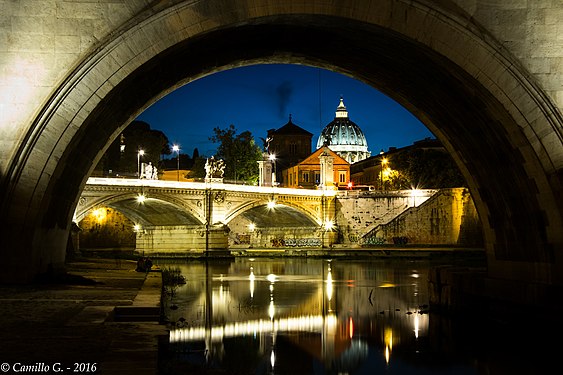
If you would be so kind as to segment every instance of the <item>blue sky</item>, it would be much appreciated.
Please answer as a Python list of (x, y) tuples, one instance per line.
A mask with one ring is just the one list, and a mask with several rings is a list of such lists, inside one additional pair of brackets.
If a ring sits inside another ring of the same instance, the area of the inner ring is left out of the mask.
[(363, 130), (368, 142), (368, 148), (374, 155), (382, 149), (407, 146), (418, 140), (434, 136), (425, 126), (399, 104), (373, 88), (355, 79), (326, 70), (298, 65), (281, 65), (273, 64), (242, 67), (214, 74), (189, 83), (169, 94), (145, 110), (137, 119), (149, 123), (151, 128), (163, 131), (172, 143), (180, 144), (181, 152), (191, 155), (196, 146), (200, 155), (211, 156), (218, 145), (208, 141), (214, 127), (226, 128), (232, 123), (239, 133), (250, 130), (257, 143), (262, 146), (261, 138), (266, 138), (267, 130), (279, 128), (287, 123), (291, 113), (293, 123), (313, 133), (312, 146), (313, 152), (321, 130), (334, 118), (336, 108), (342, 95), (351, 120)]

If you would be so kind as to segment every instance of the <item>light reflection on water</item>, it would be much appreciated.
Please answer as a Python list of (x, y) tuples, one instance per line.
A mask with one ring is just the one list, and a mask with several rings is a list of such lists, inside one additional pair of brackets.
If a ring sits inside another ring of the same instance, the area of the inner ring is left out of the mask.
[[(362, 368), (367, 370), (390, 369), (393, 365), (395, 353), (403, 351), (416, 355), (427, 339), (429, 327), (427, 280), (428, 264), (420, 261), (402, 261), (391, 265), (382, 261), (357, 261), (293, 258), (265, 259), (261, 258), (253, 259), (242, 258), (226, 262), (159, 263), (162, 268), (179, 269), (187, 283), (169, 289), (170, 295), (164, 302), (165, 314), (170, 323), (170, 345), (176, 366), (185, 366), (195, 374), (198, 368), (207, 371), (211, 369), (224, 370), (228, 373), (319, 373), (353, 373)], [(455, 373), (472, 373), (471, 368), (462, 364)]]
[(544, 355), (537, 337), (532, 348), (513, 327), (506, 327), (515, 337), (509, 337), (503, 332), (485, 326), (472, 317), (456, 323), (435, 314), (429, 309), (428, 282), (429, 262), (424, 260), (329, 260), (298, 258), (255, 259), (239, 258), (230, 261), (192, 261), (181, 263), (159, 263), (160, 268), (181, 271), (186, 283), (166, 288), (168, 294), (162, 303), (170, 329), (162, 373), (251, 374), (426, 374), (537, 373), (539, 367), (549, 368), (546, 359), (550, 354)]

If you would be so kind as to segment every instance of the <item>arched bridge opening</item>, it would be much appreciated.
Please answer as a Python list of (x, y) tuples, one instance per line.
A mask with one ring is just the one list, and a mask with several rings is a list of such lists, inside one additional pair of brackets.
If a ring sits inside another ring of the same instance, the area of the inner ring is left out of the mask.
[(203, 223), (198, 218), (191, 213), (180, 203), (164, 195), (154, 196), (148, 196), (135, 192), (103, 196), (94, 198), (90, 196), (86, 197), (82, 197), (74, 216), (73, 220), (78, 223), (93, 210), (106, 206), (117, 210), (134, 222), (144, 226), (167, 225), (197, 225)]
[(144, 227), (151, 226), (195, 225), (201, 225), (200, 221), (192, 215), (188, 213), (183, 209), (169, 202), (154, 198), (147, 198), (140, 202), (138, 198), (131, 198), (109, 203), (108, 206), (116, 209), (135, 222)]
[(229, 238), (229, 244), (233, 250), (238, 246), (258, 248), (263, 247), (267, 248), (288, 246), (301, 247), (322, 246), (320, 235), (322, 228), (314, 219), (299, 209), (284, 204), (276, 203), (274, 204), (265, 204), (256, 206), (239, 213), (228, 222), (230, 231)]
[(188, 212), (182, 206), (163, 199), (148, 197), (134, 193), (128, 193), (101, 197), (99, 199), (83, 198), (84, 201), (92, 200), (88, 206), (85, 201), (73, 220), (76, 224), (72, 233), (73, 239), (72, 243), (79, 247), (80, 251), (86, 251), (109, 248), (134, 251), (137, 247), (137, 238), (142, 237), (148, 231), (158, 228), (201, 228), (202, 224), (197, 218)]
[(3, 248), (19, 247), (26, 250), (5, 259), (9, 271), (2, 276), (25, 278), (62, 262), (73, 212), (87, 177), (101, 157), (105, 148), (142, 110), (174, 88), (214, 72), (243, 65), (262, 63), (293, 63), (321, 67), (352, 76), (391, 96), (418, 117), (445, 145), (466, 177), (482, 223), (490, 275), (507, 279), (523, 279), (531, 282), (563, 285), (563, 246), (561, 188), (563, 164), (562, 118), (559, 110), (537, 82), (515, 58), (466, 11), (452, 3), (448, 6), (430, 5), (424, 1), (405, 2), (401, 1), (354, 2), (344, 7), (341, 3), (280, 1), (275, 4), (265, 0), (221, 2), (212, 0), (204, 2), (173, 2), (140, 8), (131, 19), (125, 20), (87, 53), (70, 64), (66, 78), (41, 100), (42, 107), (28, 111), (37, 114), (14, 143), (9, 162), (2, 175), (2, 207), (10, 221), (2, 230)]

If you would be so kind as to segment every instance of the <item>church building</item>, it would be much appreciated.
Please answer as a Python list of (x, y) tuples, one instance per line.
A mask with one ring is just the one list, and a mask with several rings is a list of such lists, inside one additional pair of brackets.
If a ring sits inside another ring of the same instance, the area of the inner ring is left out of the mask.
[(333, 151), (328, 146), (323, 146), (317, 150), (303, 161), (289, 168), (283, 170), (283, 182), (285, 187), (294, 188), (308, 188), (312, 189), (319, 188), (332, 189), (345, 188), (350, 180), (350, 164)]
[(274, 171), (276, 175), (276, 181), (281, 181), (281, 171), (289, 167), (294, 165), (303, 160), (311, 154), (311, 146), (313, 134), (302, 128), (292, 122), (292, 117), (290, 114), (288, 123), (278, 129), (274, 129), (268, 130), (267, 148), (267, 152), (271, 157), (275, 164)]
[[(312, 134), (293, 123), (290, 115), (288, 123), (276, 130), (269, 130), (266, 145), (267, 152), (264, 156), (264, 160), (260, 161), (260, 185), (267, 186), (276, 183), (284, 187), (297, 188), (323, 188), (328, 189), (345, 188), (351, 179), (350, 172), (350, 165), (370, 156), (365, 136), (359, 126), (350, 120), (342, 98), (340, 98), (340, 103), (336, 110), (335, 118), (324, 128), (319, 137), (316, 150), (311, 155), (311, 144)], [(270, 170), (275, 177), (269, 178)]]
[(371, 154), (368, 150), (367, 141), (364, 134), (358, 125), (349, 119), (348, 112), (343, 102), (343, 98), (340, 98), (340, 102), (336, 111), (334, 120), (327, 125), (323, 130), (320, 135), (317, 142), (317, 149), (327, 146), (350, 164), (369, 158)]

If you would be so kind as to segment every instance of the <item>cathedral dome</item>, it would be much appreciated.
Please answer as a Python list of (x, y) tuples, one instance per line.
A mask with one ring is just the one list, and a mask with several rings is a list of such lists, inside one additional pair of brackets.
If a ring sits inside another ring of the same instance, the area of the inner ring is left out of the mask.
[(327, 125), (321, 133), (317, 142), (317, 150), (325, 145), (333, 151), (350, 163), (354, 163), (367, 158), (372, 154), (368, 150), (367, 141), (364, 134), (357, 124), (356, 124), (349, 119), (347, 110), (341, 97), (340, 102), (337, 108), (334, 120)]

